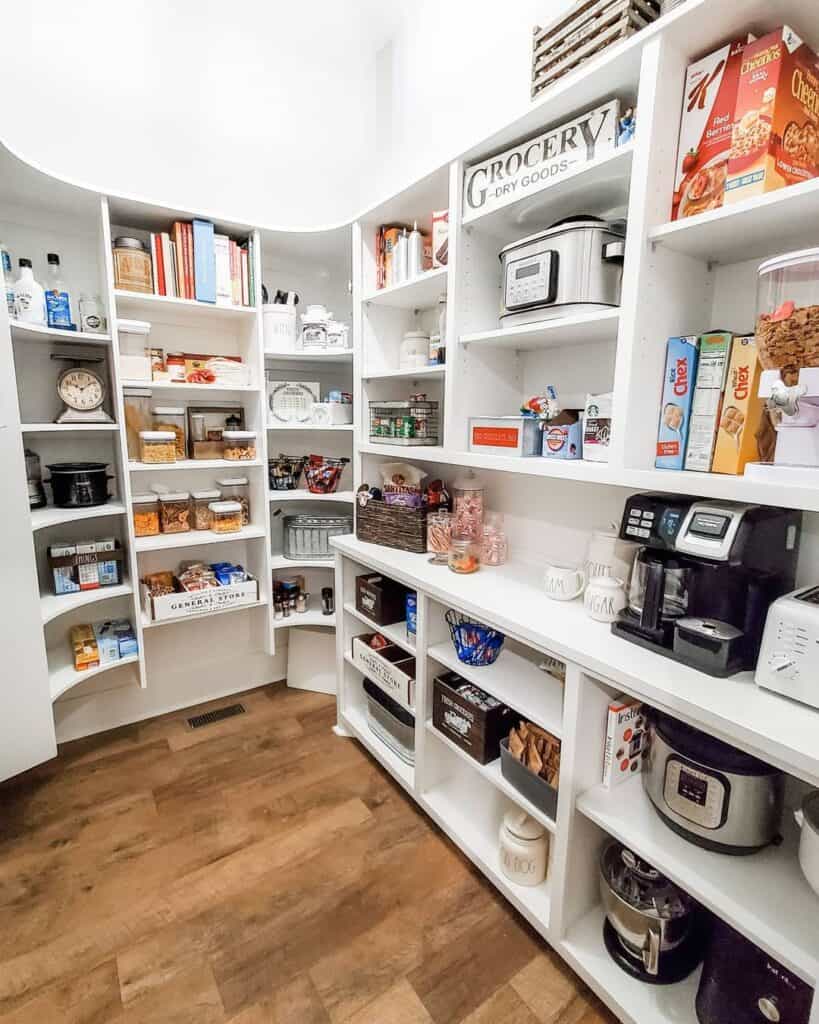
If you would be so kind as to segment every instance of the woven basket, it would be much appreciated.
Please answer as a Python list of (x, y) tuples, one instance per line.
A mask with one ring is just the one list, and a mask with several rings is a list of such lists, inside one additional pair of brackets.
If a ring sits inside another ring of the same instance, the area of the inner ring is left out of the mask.
[(427, 538), (426, 534), (427, 510), (388, 505), (383, 502), (370, 499), (365, 505), (357, 507), (356, 524), (356, 535), (358, 540), (416, 553), (425, 553), (427, 549)]

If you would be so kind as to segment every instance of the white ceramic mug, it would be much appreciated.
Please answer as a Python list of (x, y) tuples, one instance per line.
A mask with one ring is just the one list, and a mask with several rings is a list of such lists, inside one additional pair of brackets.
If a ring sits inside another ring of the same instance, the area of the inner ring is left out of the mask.
[(585, 584), (585, 576), (580, 566), (555, 563), (548, 563), (544, 575), (544, 585), (547, 596), (554, 600), (569, 601), (578, 597), (583, 591)]
[(584, 598), (584, 606), (588, 615), (598, 621), (610, 623), (616, 619), (618, 614), (626, 605), (626, 598), (623, 581), (620, 577), (604, 576), (598, 576), (590, 579), (586, 587)]
[(594, 531), (589, 542), (584, 568), (587, 580), (599, 576), (613, 576), (624, 580), (629, 579), (634, 558), (639, 545), (630, 541), (622, 540), (614, 531)]

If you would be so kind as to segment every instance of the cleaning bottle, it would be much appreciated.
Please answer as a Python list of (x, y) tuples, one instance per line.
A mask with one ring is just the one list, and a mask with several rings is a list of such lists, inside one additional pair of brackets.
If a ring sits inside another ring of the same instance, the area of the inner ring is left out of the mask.
[(423, 273), (423, 239), (418, 227), (416, 220), (408, 237), (408, 266), (407, 277), (410, 279), (417, 277)]
[(41, 285), (34, 279), (31, 260), (21, 257), (18, 262), (19, 268), (19, 276), (14, 286), (15, 314), (19, 320), (30, 324), (46, 325), (45, 292)]
[(11, 256), (7, 247), (0, 241), (0, 283), (3, 287), (9, 317), (14, 319), (15, 315), (14, 284), (12, 277), (12, 269)]
[(60, 260), (59, 255), (55, 253), (47, 253), (48, 277), (45, 297), (48, 326), (52, 328), (71, 330), (76, 329), (71, 316), (71, 308), (69, 292), (61, 277)]
[(408, 238), (406, 229), (402, 229), (401, 234), (396, 242), (393, 257), (393, 284), (400, 284), (405, 282), (408, 278)]

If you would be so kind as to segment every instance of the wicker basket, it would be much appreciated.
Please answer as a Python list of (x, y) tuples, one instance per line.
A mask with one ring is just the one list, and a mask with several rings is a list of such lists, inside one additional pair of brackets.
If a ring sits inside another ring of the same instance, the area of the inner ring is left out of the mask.
[(365, 505), (357, 507), (356, 524), (356, 535), (358, 540), (416, 553), (425, 553), (427, 549), (427, 510), (388, 505), (384, 502), (370, 499)]

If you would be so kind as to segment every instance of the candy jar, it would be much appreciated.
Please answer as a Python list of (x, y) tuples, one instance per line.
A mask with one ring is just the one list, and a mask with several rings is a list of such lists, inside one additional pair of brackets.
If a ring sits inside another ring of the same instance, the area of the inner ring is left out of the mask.
[(508, 545), (506, 535), (503, 528), (503, 517), (500, 513), (488, 512), (484, 520), (483, 526), (481, 560), (484, 565), (498, 566), (506, 563), (508, 552)]
[(460, 538), (469, 538), (478, 542), (482, 541), (482, 536), (484, 509), (484, 488), (482, 480), (470, 469), (465, 475), (456, 479), (453, 485), (453, 534)]
[(447, 564), (452, 531), (452, 515), (446, 509), (428, 513), (427, 522), (427, 551), (434, 556), (429, 559), (430, 563), (443, 565)]
[(452, 537), (448, 557), (448, 566), (454, 572), (460, 574), (468, 574), (477, 571), (480, 567), (480, 542), (476, 541), (469, 537)]

